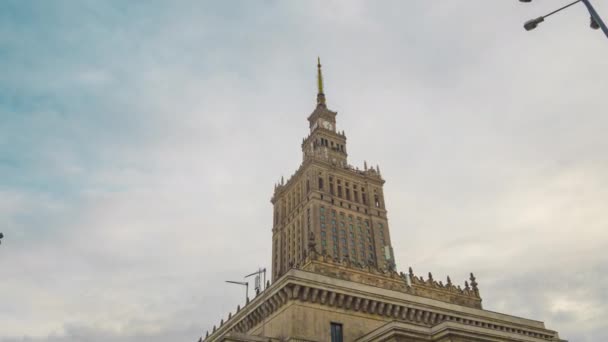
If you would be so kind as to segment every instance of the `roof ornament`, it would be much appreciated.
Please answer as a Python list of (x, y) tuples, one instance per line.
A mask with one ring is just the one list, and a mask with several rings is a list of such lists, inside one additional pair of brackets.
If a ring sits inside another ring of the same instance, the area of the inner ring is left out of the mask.
[(476, 279), (473, 273), (470, 273), (470, 282), (472, 290), (477, 294), (479, 294), (478, 286), (478, 282), (477, 284)]
[(318, 87), (317, 102), (317, 106), (321, 106), (325, 107), (326, 105), (326, 101), (323, 88), (323, 81), (321, 67), (320, 59), (318, 56), (317, 73), (317, 83)]

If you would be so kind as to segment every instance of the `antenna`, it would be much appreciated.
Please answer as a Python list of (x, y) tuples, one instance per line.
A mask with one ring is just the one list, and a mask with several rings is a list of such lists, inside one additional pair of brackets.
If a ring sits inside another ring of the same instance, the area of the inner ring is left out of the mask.
[(264, 282), (263, 283), (265, 287), (266, 281), (266, 268), (259, 268), (258, 271), (252, 273), (245, 276), (244, 278), (247, 278), (251, 276), (256, 275), (254, 283), (255, 284), (255, 288), (256, 294), (261, 291), (262, 291), (262, 286), (260, 283), (260, 276), (263, 272), (263, 278)]

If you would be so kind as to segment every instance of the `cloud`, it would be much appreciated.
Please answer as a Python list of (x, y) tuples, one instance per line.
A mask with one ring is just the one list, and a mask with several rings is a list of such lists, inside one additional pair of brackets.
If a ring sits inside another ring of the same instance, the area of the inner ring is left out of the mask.
[(347, 131), (350, 163), (379, 163), (384, 176), (392, 239), (399, 268), (464, 280), (471, 270), (479, 277), (485, 308), (540, 320), (569, 340), (594, 341), (605, 339), (606, 303), (606, 199), (608, 188), (605, 129), (608, 123), (602, 112), (606, 47), (600, 35), (588, 30), (582, 7), (558, 15), (530, 34), (521, 29), (521, 21), (544, 12), (546, 3), (528, 7), (504, 3), (491, 6), (480, 0), (464, 4), (343, 1), (294, 3), (237, 1), (227, 4), (138, 4), (82, 2), (31, 5), (13, 2), (0, 4), (0, 41), (6, 48), (0, 55), (4, 75), (0, 79), (0, 227), (5, 235), (0, 250), (2, 307), (0, 341), (115, 341), (194, 340), (242, 302), (242, 289), (224, 286), (224, 280), (240, 278), (270, 260), (271, 184), (295, 171), (301, 160), (299, 147), (315, 97), (315, 57), (321, 55), (329, 106), (338, 111), (338, 128)]

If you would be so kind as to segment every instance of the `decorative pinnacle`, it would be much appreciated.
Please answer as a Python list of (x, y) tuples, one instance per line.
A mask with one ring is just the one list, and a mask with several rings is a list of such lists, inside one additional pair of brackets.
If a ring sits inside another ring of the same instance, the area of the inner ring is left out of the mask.
[(317, 105), (320, 106), (324, 106), (326, 105), (326, 101), (323, 88), (323, 80), (321, 68), (320, 58), (318, 56), (318, 60), (317, 69), (318, 67), (317, 74), (318, 88), (317, 101)]
[(477, 284), (476, 279), (473, 273), (470, 273), (470, 277), (471, 285), (472, 289), (477, 292), (478, 290), (478, 282)]

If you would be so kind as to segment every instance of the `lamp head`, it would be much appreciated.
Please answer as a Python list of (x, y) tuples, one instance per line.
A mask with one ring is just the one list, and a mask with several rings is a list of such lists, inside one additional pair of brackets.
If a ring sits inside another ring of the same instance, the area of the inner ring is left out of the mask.
[(595, 18), (591, 16), (590, 19), (590, 28), (595, 29), (593, 30), (598, 30), (600, 27), (599, 23), (595, 20)]
[(535, 29), (538, 25), (544, 21), (544, 18), (542, 17), (537, 17), (539, 18), (528, 20), (530, 21), (525, 22), (524, 26), (525, 30), (529, 31)]

